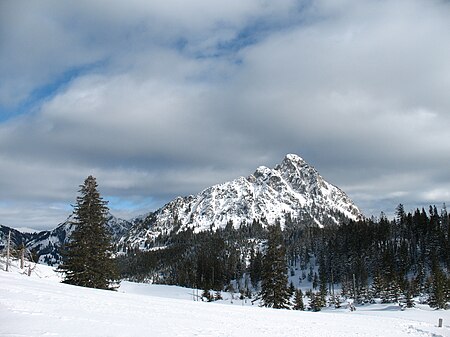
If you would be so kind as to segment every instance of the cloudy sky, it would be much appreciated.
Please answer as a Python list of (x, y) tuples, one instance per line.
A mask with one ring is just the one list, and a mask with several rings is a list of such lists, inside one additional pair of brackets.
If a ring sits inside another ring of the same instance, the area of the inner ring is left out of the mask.
[(2, 0), (0, 4), (0, 224), (40, 229), (53, 228), (70, 214), (80, 185), (89, 174), (96, 176), (100, 190), (115, 215), (128, 218), (156, 209), (177, 195), (194, 194), (211, 185), (250, 174), (261, 164), (272, 168), (288, 153), (297, 153), (316, 168), (326, 180), (342, 188), (367, 215), (393, 212), (398, 203), (404, 203), (406, 210), (450, 201), (450, 2), (442, 0), (368, 1), (352, 0), (211, 0), (45, 1)]

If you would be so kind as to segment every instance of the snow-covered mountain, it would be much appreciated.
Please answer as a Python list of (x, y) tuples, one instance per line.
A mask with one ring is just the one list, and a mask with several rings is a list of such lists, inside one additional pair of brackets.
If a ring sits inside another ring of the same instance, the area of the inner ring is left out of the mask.
[[(32, 240), (27, 243), (27, 247), (32, 251), (38, 252), (40, 263), (53, 264), (60, 260), (59, 249), (68, 239), (74, 228), (73, 215), (70, 215), (66, 221), (60, 224), (54, 229), (50, 231), (44, 231), (37, 234)], [(107, 222), (106, 225), (110, 232), (113, 240), (113, 242), (118, 242), (120, 238), (126, 235), (132, 224), (125, 220), (114, 217), (112, 214), (108, 214)]]
[(331, 223), (339, 223), (343, 218), (356, 219), (362, 216), (359, 210), (345, 193), (337, 187), (325, 181), (315, 168), (311, 166), (300, 157), (293, 154), (288, 154), (281, 163), (272, 169), (262, 166), (258, 168), (253, 174), (207, 188), (198, 194), (185, 197), (178, 197), (155, 212), (133, 220), (134, 224), (127, 236), (123, 237), (121, 241), (130, 245), (144, 247), (146, 242), (161, 234), (169, 234), (174, 230), (179, 230), (190, 228), (196, 232), (223, 227), (232, 222), (235, 227), (258, 220), (264, 224), (272, 224), (279, 221), (283, 227), (288, 216), (293, 220), (314, 223), (321, 227)]
[[(36, 233), (24, 233), (8, 227), (0, 225), (0, 250), (6, 246), (7, 239), (9, 231), (11, 231), (11, 235), (12, 247), (18, 247), (24, 244), (28, 250), (39, 257), (39, 263), (43, 263), (52, 265), (60, 261), (60, 256), (59, 252), (61, 247), (68, 239), (74, 229), (73, 215), (71, 215), (64, 222), (59, 224), (55, 229), (47, 231), (43, 231)], [(133, 223), (115, 217), (109, 213), (106, 225), (112, 236), (114, 242), (118, 242), (121, 238), (127, 234)]]
[[(240, 177), (231, 181), (209, 187), (198, 194), (176, 198), (158, 210), (128, 221), (109, 215), (107, 225), (116, 244), (120, 247), (138, 247), (144, 250), (154, 238), (189, 228), (197, 232), (225, 227), (228, 223), (238, 227), (243, 224), (251, 224), (255, 219), (263, 225), (272, 224), (279, 220), (282, 226), (290, 219), (298, 222), (317, 225), (321, 227), (350, 219), (356, 219), (363, 216), (359, 210), (345, 193), (337, 187), (325, 181), (315, 168), (311, 166), (298, 156), (293, 154), (288, 154), (281, 163), (272, 169), (262, 166), (257, 168), (255, 172), (247, 177)], [(28, 249), (37, 253), (40, 262), (52, 264), (59, 260), (59, 249), (69, 237), (73, 229), (73, 221), (70, 216), (66, 221), (58, 225), (55, 229), (32, 234), (12, 230), (13, 242), (17, 245), (24, 243)], [(5, 241), (9, 227), (0, 226), (0, 248)]]
[(34, 234), (28, 233), (23, 233), (15, 229), (2, 225), (0, 225), (0, 251), (4, 250), (7, 245), (7, 243), (8, 237), (10, 232), (11, 234), (11, 245), (15, 247), (19, 247), (23, 244), (25, 245), (28, 241), (32, 239)]

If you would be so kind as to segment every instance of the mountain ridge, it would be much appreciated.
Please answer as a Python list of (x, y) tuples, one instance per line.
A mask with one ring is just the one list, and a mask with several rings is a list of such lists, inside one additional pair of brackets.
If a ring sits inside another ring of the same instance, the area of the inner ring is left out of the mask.
[(266, 225), (273, 224), (277, 221), (283, 226), (288, 215), (292, 219), (303, 221), (312, 221), (320, 227), (325, 226), (328, 222), (337, 224), (344, 219), (350, 219), (354, 220), (364, 217), (359, 209), (345, 193), (337, 187), (325, 181), (315, 168), (311, 166), (299, 156), (294, 154), (289, 154), (284, 157), (283, 161), (272, 169), (264, 166), (259, 166), (254, 173), (246, 177), (242, 176), (230, 181), (214, 185), (205, 189), (197, 194), (184, 197), (177, 197), (150, 215), (151, 221), (140, 220), (138, 225), (141, 230), (136, 230), (132, 226), (130, 235), (123, 242), (127, 241), (134, 247), (146, 248), (144, 243), (152, 239), (159, 234), (167, 235), (174, 230), (191, 229), (195, 232), (225, 227), (231, 221), (235, 227), (257, 220)]
[[(129, 220), (118, 219), (109, 213), (107, 224), (117, 247), (131, 247), (145, 250), (156, 237), (187, 229), (197, 232), (225, 227), (231, 223), (235, 228), (256, 220), (267, 226), (279, 222), (283, 227), (287, 219), (314, 224), (321, 227), (331, 224), (337, 224), (348, 219), (356, 220), (363, 217), (359, 209), (345, 193), (337, 187), (327, 182), (316, 169), (299, 156), (294, 154), (287, 154), (281, 162), (272, 169), (265, 166), (259, 166), (253, 173), (246, 177), (242, 176), (233, 180), (211, 186), (194, 195), (177, 197), (157, 210)], [(29, 248), (38, 252), (40, 262), (57, 263), (59, 259), (59, 248), (67, 241), (73, 228), (73, 221), (70, 215), (67, 220), (60, 224), (55, 229), (34, 234), (27, 233), (22, 236), (14, 231), (17, 243), (24, 244)], [(5, 240), (5, 227), (0, 233), (0, 243)]]

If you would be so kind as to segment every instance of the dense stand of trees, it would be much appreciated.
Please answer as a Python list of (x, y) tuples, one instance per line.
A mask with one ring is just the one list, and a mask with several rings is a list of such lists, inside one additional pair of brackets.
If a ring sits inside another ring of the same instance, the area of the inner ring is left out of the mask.
[[(154, 282), (173, 284), (189, 287), (196, 287), (202, 289), (222, 290), (230, 284), (232, 280), (242, 280), (249, 269), (246, 263), (250, 257), (253, 261), (251, 254), (259, 256), (259, 262), (255, 262), (249, 267), (255, 269), (253, 280), (260, 279), (261, 272), (262, 256), (260, 251), (255, 252), (255, 245), (267, 238), (267, 232), (257, 220), (249, 225), (243, 225), (236, 230), (231, 222), (223, 229), (204, 231), (196, 234), (190, 229), (174, 234), (157, 238), (151, 250), (143, 252), (138, 249), (128, 248), (126, 254), (118, 257), (119, 266), (122, 276), (138, 281), (150, 280)], [(251, 288), (249, 277), (244, 281), (237, 284), (238, 290)]]
[[(258, 292), (263, 304), (274, 307), (288, 307), (287, 303), (263, 299), (272, 287), (280, 287), (280, 280), (271, 279), (270, 268), (278, 267), (278, 274), (285, 275), (279, 263), (280, 256), (284, 263), (285, 269), (291, 279), (298, 277), (297, 283), (307, 279), (313, 285), (309, 291), (309, 307), (313, 310), (320, 310), (328, 301), (339, 307), (342, 296), (354, 298), (359, 303), (378, 298), (385, 302), (401, 302), (412, 306), (411, 298), (420, 296), (433, 307), (444, 308), (450, 300), (450, 238), (449, 216), (444, 206), (440, 211), (434, 206), (425, 211), (418, 209), (410, 213), (405, 212), (403, 206), (399, 205), (396, 210), (396, 218), (390, 221), (382, 214), (380, 218), (345, 222), (320, 228), (313, 223), (295, 221), (287, 214), (283, 232), (278, 236), (256, 221), (249, 225), (242, 225), (236, 230), (231, 222), (225, 229), (195, 234), (190, 230), (159, 238), (153, 242), (153, 250), (145, 252), (129, 248), (127, 253), (119, 258), (120, 269), (123, 277), (199, 288), (221, 290), (232, 287), (250, 296), (251, 292)], [(294, 308), (305, 308), (304, 304), (295, 288), (289, 290), (287, 277), (282, 276)]]
[(424, 209), (406, 214), (402, 205), (398, 205), (396, 219), (390, 222), (383, 214), (378, 221), (374, 219), (345, 223), (320, 229), (316, 227), (300, 228), (292, 224), (286, 227), (286, 235), (288, 251), (288, 262), (292, 265), (299, 261), (308, 261), (310, 256), (314, 256), (319, 269), (319, 285), (341, 284), (344, 294), (355, 298), (360, 302), (379, 297), (386, 302), (391, 302), (428, 293), (430, 305), (443, 308), (450, 297), (449, 270), (450, 272), (449, 219), (445, 206), (439, 213), (436, 207), (430, 207), (428, 213)]

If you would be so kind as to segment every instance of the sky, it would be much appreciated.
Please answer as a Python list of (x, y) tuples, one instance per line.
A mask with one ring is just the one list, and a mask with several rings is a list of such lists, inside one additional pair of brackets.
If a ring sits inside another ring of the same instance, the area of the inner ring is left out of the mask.
[(442, 0), (277, 0), (198, 0), (60, 1), (2, 0), (0, 4), (0, 225), (41, 230), (53, 228), (71, 213), (81, 184), (88, 175), (95, 175), (101, 193), (114, 215), (127, 219), (157, 209), (175, 197), (197, 193), (209, 186), (253, 173), (258, 166), (274, 167), (289, 153), (296, 153), (317, 169), (326, 180), (345, 191), (366, 216), (392, 213), (400, 202), (408, 210), (450, 202), (450, 2)]

